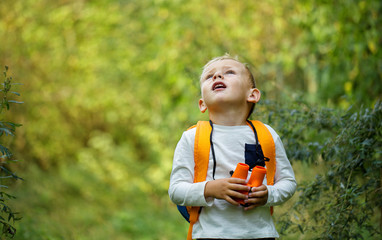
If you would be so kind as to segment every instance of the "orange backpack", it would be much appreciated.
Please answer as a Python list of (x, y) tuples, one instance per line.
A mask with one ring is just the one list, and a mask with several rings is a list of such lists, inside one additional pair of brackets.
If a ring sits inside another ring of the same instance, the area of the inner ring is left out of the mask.
[[(202, 182), (206, 180), (209, 160), (210, 148), (211, 146), (210, 139), (212, 128), (208, 121), (198, 121), (197, 125), (192, 126), (189, 129), (196, 127), (196, 130), (194, 146), (194, 159), (195, 163), (194, 172), (194, 183), (198, 182)], [(276, 154), (274, 140), (269, 130), (262, 122), (255, 120), (251, 120), (252, 126), (248, 121), (247, 123), (250, 127), (254, 126), (255, 129), (252, 129), (257, 135), (264, 156), (270, 160), (264, 163), (266, 164), (267, 185), (273, 185), (276, 168)], [(186, 220), (190, 222), (187, 239), (192, 240), (192, 231), (194, 223), (198, 220), (199, 214), (201, 210), (201, 207), (177, 206), (179, 211)], [(273, 214), (273, 208), (271, 207), (271, 214)]]

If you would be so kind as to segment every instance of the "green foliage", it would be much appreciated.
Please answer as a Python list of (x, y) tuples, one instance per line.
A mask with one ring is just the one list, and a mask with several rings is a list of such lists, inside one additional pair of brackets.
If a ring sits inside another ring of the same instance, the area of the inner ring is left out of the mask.
[[(30, 126), (23, 131), (17, 146), (23, 156), (47, 169), (68, 161), (74, 162), (78, 159), (77, 152), (86, 146), (93, 133), (98, 131), (110, 133), (116, 142), (130, 142), (134, 144), (139, 154), (146, 152), (142, 157), (159, 156), (156, 149), (142, 147), (147, 144), (161, 150), (177, 139), (171, 134), (203, 117), (195, 106), (199, 95), (198, 82), (201, 66), (212, 57), (228, 52), (239, 55), (253, 66), (261, 89), (269, 99), (278, 99), (279, 91), (307, 92), (310, 101), (321, 100), (347, 106), (356, 100), (370, 107), (380, 95), (380, 61), (381, 57), (378, 42), (380, 38), (380, 1), (346, 1), (338, 3), (307, 1), (283, 1), (282, 5), (274, 1), (248, 2), (212, 1), (106, 1), (79, 2), (75, 1), (55, 2), (43, 0), (28, 1), (6, 1), (0, 8), (4, 20), (0, 24), (0, 32), (7, 37), (1, 40), (2, 61), (6, 60), (18, 67), (17, 71), (20, 76), (28, 78), (26, 101), (36, 108), (26, 108), (19, 111), (25, 112)], [(330, 10), (341, 8), (341, 15)], [(53, 134), (46, 129), (61, 129)], [(357, 45), (361, 45), (360, 50), (353, 54)], [(349, 22), (357, 14), (359, 20)], [(341, 26), (337, 32), (334, 26)], [(124, 133), (118, 126), (124, 126)], [(336, 24), (327, 24), (333, 20)]]
[[(28, 179), (40, 179), (43, 173), (44, 179), (36, 182), (27, 180), (17, 187), (15, 193), (19, 199), (28, 199), (23, 201), (17, 201), (15, 206), (23, 213), (23, 220), (16, 225), (18, 232), (14, 239), (41, 239), (46, 240), (77, 239), (81, 240), (114, 239), (118, 240), (131, 239), (160, 239), (164, 240), (183, 239), (187, 230), (187, 224), (178, 213), (176, 207), (169, 202), (167, 195), (149, 194), (141, 188), (139, 178), (122, 180), (118, 183), (105, 180), (105, 178), (100, 178), (98, 174), (84, 165), (71, 164), (58, 169), (42, 173), (38, 166), (29, 166)], [(30, 197), (36, 195), (40, 197)]]
[(20, 94), (16, 92), (11, 91), (12, 86), (16, 84), (12, 82), (12, 78), (7, 76), (8, 67), (6, 65), (4, 73), (4, 81), (2, 85), (4, 87), (0, 91), (2, 96), (1, 100), (0, 111), (1, 116), (0, 123), (0, 135), (1, 139), (0, 148), (1, 151), (0, 160), (0, 223), (2, 227), (2, 231), (0, 235), (1, 239), (4, 237), (13, 237), (16, 233), (16, 229), (13, 225), (14, 222), (21, 219), (18, 215), (18, 213), (14, 212), (9, 205), (9, 200), (15, 197), (7, 193), (3, 190), (8, 188), (9, 179), (17, 180), (21, 178), (16, 175), (10, 168), (9, 163), (15, 161), (12, 153), (10, 149), (4, 145), (6, 136), (15, 136), (16, 127), (22, 126), (18, 124), (12, 122), (8, 122), (4, 121), (5, 110), (7, 112), (10, 108), (10, 103), (21, 103), (21, 102), (9, 99), (9, 93), (16, 94), (14, 95), (20, 96)]
[[(330, 116), (327, 109), (318, 110), (310, 109), (291, 110), (290, 115), (285, 114), (288, 110), (280, 106), (276, 114), (270, 110), (270, 116), (277, 115), (282, 117), (282, 123), (275, 122), (275, 124), (284, 135), (286, 148), (291, 161), (298, 160), (311, 162), (311, 167), (324, 165), (324, 172), (311, 179), (307, 178), (299, 187), (300, 195), (291, 212), (282, 217), (282, 233), (292, 233), (298, 231), (302, 233), (314, 233), (315, 238), (326, 239), (368, 239), (373, 237), (377, 239), (381, 236), (375, 213), (382, 208), (381, 193), (381, 175), (382, 163), (381, 159), (382, 145), (382, 102), (377, 102), (374, 108), (367, 108), (356, 111), (348, 109), (344, 115), (332, 110)], [(294, 130), (288, 130), (287, 125), (291, 126)], [(299, 113), (296, 118), (294, 110)]]
[[(333, 139), (343, 131), (352, 118), (344, 117), (341, 111), (352, 105), (351, 113), (361, 112), (361, 105), (370, 109), (381, 97), (381, 2), (376, 0), (366, 1), (314, 1), (310, 0), (222, 1), (213, 0), (169, 1), (164, 0), (118, 1), (95, 0), (91, 1), (3, 0), (0, 5), (0, 63), (12, 65), (19, 78), (28, 79), (23, 87), (26, 93), (23, 99), (28, 103), (12, 110), (12, 122), (22, 122), (29, 127), (19, 129), (11, 148), (28, 164), (14, 167), (34, 183), (25, 188), (19, 186), (17, 208), (28, 214), (24, 219), (26, 226), (20, 226), (23, 237), (29, 239), (72, 239), (85, 239), (89, 228), (93, 237), (123, 239), (123, 237), (155, 239), (155, 233), (166, 239), (180, 239), (187, 230), (185, 225), (173, 230), (183, 219), (174, 212), (168, 219), (160, 209), (172, 211), (166, 195), (174, 148), (184, 129), (207, 116), (200, 113), (197, 107), (199, 95), (198, 77), (204, 64), (213, 57), (226, 53), (237, 54), (252, 66), (264, 100), (257, 108), (255, 116), (274, 126), (283, 138), (290, 159), (302, 161), (313, 175), (329, 169), (328, 155), (333, 155), (333, 162), (342, 161), (339, 156), (344, 150), (333, 153), (329, 151), (334, 144)], [(131, 227), (137, 216), (149, 215), (153, 207), (158, 217), (167, 219), (149, 234), (145, 227), (152, 224), (144, 217)], [(124, 199), (136, 199), (136, 191), (140, 199), (155, 199), (146, 201), (147, 205), (119, 204)], [(103, 236), (100, 232), (105, 222), (97, 218), (97, 214), (111, 221)], [(4, 123), (0, 130), (4, 138), (14, 126)], [(319, 189), (313, 188), (312, 200), (327, 195)], [(296, 173), (299, 178), (316, 186), (312, 177)], [(298, 222), (305, 233), (314, 224)], [(311, 221), (314, 215), (309, 209), (307, 217)], [(161, 227), (177, 234), (160, 232)], [(55, 193), (60, 187), (69, 191)], [(56, 201), (66, 195), (68, 201)], [(320, 179), (330, 186), (323, 174)], [(107, 187), (97, 189), (95, 183)], [(76, 169), (69, 178), (70, 169)], [(51, 220), (43, 217), (46, 212)], [(296, 103), (289, 99), (300, 99)]]
[(311, 88), (320, 89), (319, 95), (322, 100), (326, 100), (347, 106), (351, 102), (358, 102), (370, 107), (375, 103), (375, 99), (381, 97), (382, 87), (380, 83), (382, 78), (381, 65), (382, 53), (381, 49), (382, 29), (381, 21), (382, 5), (380, 1), (376, 0), (365, 1), (361, 0), (352, 0), (330, 1), (321, 0), (317, 1), (301, 1), (298, 5), (298, 10), (304, 11), (305, 15), (297, 15), (294, 19), (295, 24), (302, 30), (296, 42), (299, 46), (299, 50), (296, 56), (297, 65), (313, 83), (306, 83), (315, 85)]

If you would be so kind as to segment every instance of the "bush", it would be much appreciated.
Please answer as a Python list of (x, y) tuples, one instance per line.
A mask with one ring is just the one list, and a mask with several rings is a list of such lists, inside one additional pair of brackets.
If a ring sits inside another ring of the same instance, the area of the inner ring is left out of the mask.
[[(379, 100), (373, 108), (350, 108), (344, 113), (330, 109), (320, 108), (315, 109), (302, 102), (291, 106), (293, 108), (284, 108), (276, 104), (269, 104), (264, 107), (269, 109), (268, 119), (278, 130), (283, 138), (291, 162), (299, 161), (308, 162), (310, 167), (318, 167), (323, 166), (323, 173), (311, 178), (305, 178), (305, 182), (299, 184), (299, 197), (292, 210), (283, 216), (280, 221), (282, 234), (292, 233), (298, 231), (304, 234), (311, 234), (319, 239), (369, 239), (373, 237), (380, 237), (376, 216), (376, 209), (382, 209), (381, 190), (381, 176), (382, 162), (381, 158), (382, 146), (382, 104)], [(277, 114), (277, 118), (272, 117)]]
[(17, 180), (21, 178), (16, 175), (10, 168), (10, 163), (16, 161), (13, 154), (9, 148), (5, 146), (4, 142), (8, 136), (14, 136), (17, 127), (22, 126), (19, 124), (7, 121), (4, 121), (4, 113), (10, 109), (10, 105), (14, 103), (22, 103), (17, 101), (9, 99), (8, 94), (10, 93), (14, 95), (20, 96), (20, 94), (11, 90), (12, 86), (17, 84), (12, 83), (12, 78), (7, 76), (8, 67), (5, 67), (4, 75), (5, 79), (3, 83), (3, 89), (0, 89), (2, 95), (0, 111), (2, 119), (0, 121), (0, 135), (1, 139), (0, 148), (1, 152), (0, 161), (0, 182), (1, 180), (0, 189), (0, 223), (2, 226), (2, 232), (1, 237), (13, 237), (16, 233), (15, 227), (13, 227), (12, 222), (19, 220), (18, 213), (14, 212), (9, 205), (8, 201), (14, 197), (2, 190), (8, 188), (7, 183), (9, 179)]

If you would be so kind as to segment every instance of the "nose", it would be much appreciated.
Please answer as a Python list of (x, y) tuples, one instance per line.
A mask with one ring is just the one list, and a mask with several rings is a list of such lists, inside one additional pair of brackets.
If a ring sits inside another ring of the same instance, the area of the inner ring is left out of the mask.
[(223, 79), (223, 75), (219, 72), (216, 72), (213, 77), (213, 80), (216, 80), (218, 78)]

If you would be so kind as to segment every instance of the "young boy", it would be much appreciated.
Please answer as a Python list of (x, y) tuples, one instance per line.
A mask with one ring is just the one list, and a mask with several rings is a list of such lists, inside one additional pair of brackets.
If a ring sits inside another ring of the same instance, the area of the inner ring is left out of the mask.
[[(201, 113), (207, 111), (213, 127), (212, 143), (216, 162), (210, 154), (206, 181), (194, 183), (194, 151), (195, 127), (184, 132), (175, 150), (169, 190), (170, 198), (175, 204), (185, 206), (202, 206), (198, 221), (193, 225), (192, 239), (273, 239), (279, 237), (274, 225), (270, 211), (270, 206), (279, 205), (291, 198), (296, 189), (296, 183), (293, 171), (279, 136), (272, 128), (266, 125), (274, 140), (276, 151), (276, 170), (274, 180), (274, 185), (262, 185), (251, 189), (246, 185), (246, 180), (231, 177), (231, 173), (235, 170), (237, 164), (246, 162), (247, 145), (254, 145), (256, 141), (252, 129), (247, 125), (247, 121), (260, 97), (260, 91), (256, 88), (254, 78), (248, 67), (236, 59), (227, 55), (212, 60), (205, 65), (200, 80), (202, 98), (198, 101)], [(244, 199), (246, 207), (241, 206), (236, 199)], [(252, 190), (247, 196), (239, 192)]]

